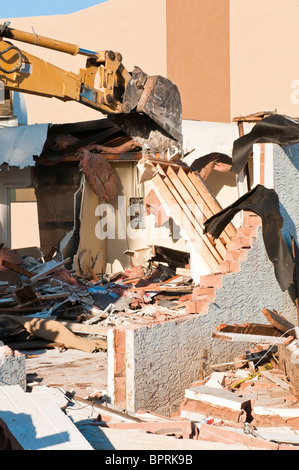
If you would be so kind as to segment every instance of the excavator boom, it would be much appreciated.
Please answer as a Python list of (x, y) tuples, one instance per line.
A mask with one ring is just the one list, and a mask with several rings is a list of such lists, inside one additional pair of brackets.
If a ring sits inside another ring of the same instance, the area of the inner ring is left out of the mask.
[[(131, 74), (123, 66), (121, 53), (112, 51), (102, 51), (98, 52), (82, 49), (77, 45), (14, 29), (9, 27), (10, 22), (0, 25), (0, 78), (6, 89), (49, 97), (55, 97), (64, 101), (76, 101), (93, 108), (107, 115), (111, 121), (139, 143), (145, 149), (152, 152), (158, 152), (176, 149), (180, 151), (182, 141), (181, 120), (181, 103), (180, 94), (175, 84), (160, 75), (151, 77), (136, 66)], [(78, 74), (66, 71), (18, 48), (14, 43), (3, 39), (18, 41), (74, 55), (83, 55), (87, 57), (86, 68), (80, 70)]]

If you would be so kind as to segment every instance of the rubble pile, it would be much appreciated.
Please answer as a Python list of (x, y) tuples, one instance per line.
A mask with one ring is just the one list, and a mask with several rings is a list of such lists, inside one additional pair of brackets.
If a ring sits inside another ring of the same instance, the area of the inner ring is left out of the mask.
[[(103, 275), (101, 279), (91, 271), (91, 279), (79, 278), (65, 266), (71, 263), (69, 258), (59, 262), (53, 259), (49, 261), (37, 260), (31, 256), (22, 258), (15, 250), (2, 247), (0, 254), (1, 264), (0, 299), (0, 340), (17, 348), (67, 346), (57, 340), (62, 327), (78, 332), (78, 325), (82, 326), (79, 332), (87, 338), (97, 336), (102, 337), (99, 348), (106, 351), (105, 327), (131, 323), (150, 323), (172, 319), (185, 313), (185, 301), (192, 292), (192, 278), (187, 275), (176, 275), (173, 269), (156, 262), (150, 262), (145, 266), (137, 265), (125, 271), (111, 275)], [(44, 320), (40, 325), (51, 322), (51, 328), (55, 327), (56, 333), (47, 338), (44, 333), (37, 328), (37, 319)], [(35, 321), (34, 334), (32, 326)], [(99, 330), (99, 324), (104, 328)]]
[[(152, 324), (178, 318), (186, 314), (185, 302), (191, 298), (194, 286), (187, 265), (178, 269), (173, 259), (163, 263), (151, 259), (142, 265), (138, 264), (123, 272), (100, 276), (90, 271), (90, 279), (79, 278), (69, 268), (70, 260), (38, 260), (29, 256), (23, 258), (15, 251), (2, 246), (0, 252), (1, 259), (0, 304), (0, 340), (4, 343), (6, 366), (0, 379), (11, 380), (10, 391), (19, 383), (18, 376), (22, 377), (23, 394), (36, 396), (34, 392), (46, 390), (66, 416), (70, 418), (94, 449), (105, 449), (99, 431), (106, 433), (110, 437), (121, 431), (124, 437), (131, 438), (131, 433), (141, 432), (142, 439), (155, 435), (166, 438), (165, 444), (161, 441), (160, 446), (176, 448), (179, 442), (180, 448), (191, 449), (213, 444), (217, 449), (222, 446), (245, 449), (299, 449), (299, 394), (280, 367), (278, 354), (280, 345), (292, 345), (297, 348), (296, 328), (275, 311), (263, 310), (269, 324), (219, 325), (213, 335), (217, 339), (234, 341), (238, 335), (260, 342), (230, 363), (210, 365), (214, 372), (191, 384), (190, 388), (185, 390), (185, 398), (177, 412), (168, 417), (142, 410), (135, 413), (111, 405), (105, 391), (94, 392), (84, 398), (76, 395), (76, 390), (62, 390), (60, 386), (46, 386), (35, 383), (24, 384), (24, 353), (15, 353), (20, 350), (31, 356), (34, 350), (55, 348), (61, 351), (75, 349), (91, 353), (107, 350), (107, 329), (114, 326), (132, 324)], [(11, 369), (6, 360), (17, 360), (18, 369), (11, 378), (6, 372)], [(78, 409), (85, 411), (78, 414)]]

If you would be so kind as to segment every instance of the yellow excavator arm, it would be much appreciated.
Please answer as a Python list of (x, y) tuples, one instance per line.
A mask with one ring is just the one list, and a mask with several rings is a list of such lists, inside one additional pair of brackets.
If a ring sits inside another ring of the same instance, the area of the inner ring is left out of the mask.
[[(122, 62), (122, 56), (119, 52), (109, 51), (95, 52), (83, 49), (77, 45), (10, 28), (8, 21), (0, 26), (0, 78), (6, 89), (49, 97), (54, 97), (64, 101), (76, 101), (107, 114), (112, 121), (132, 138), (142, 145), (152, 149), (156, 147), (161, 151), (175, 145), (179, 146), (182, 140), (181, 129), (181, 103), (179, 91), (172, 82), (161, 76), (150, 77), (137, 67), (129, 74)], [(86, 69), (80, 69), (78, 74), (64, 70), (22, 50), (4, 38), (31, 44), (74, 55), (83, 55), (87, 57)]]

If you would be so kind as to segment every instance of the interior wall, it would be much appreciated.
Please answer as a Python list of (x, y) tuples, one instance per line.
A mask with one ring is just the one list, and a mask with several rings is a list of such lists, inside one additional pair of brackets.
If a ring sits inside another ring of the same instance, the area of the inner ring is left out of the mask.
[[(22, 169), (15, 167), (9, 167), (4, 164), (0, 166), (0, 236), (0, 240), (5, 243), (5, 245), (10, 247), (11, 243), (10, 218), (10, 201), (9, 192), (11, 188), (30, 187), (32, 186), (32, 169), (29, 167)], [(22, 231), (22, 227), (20, 225), (18, 230)]]
[(136, 162), (123, 162), (115, 163), (111, 162), (114, 171), (118, 181), (118, 195), (113, 198), (108, 204), (109, 214), (106, 219), (111, 222), (112, 234), (116, 235), (107, 239), (107, 261), (108, 265), (107, 269), (114, 273), (130, 266), (130, 257), (123, 253), (127, 250), (139, 250), (152, 245), (159, 245), (176, 250), (190, 252), (186, 242), (181, 236), (177, 226), (174, 231), (171, 223), (162, 227), (157, 227), (155, 218), (153, 214), (147, 216), (144, 210), (144, 228), (135, 229), (130, 226), (130, 198), (135, 197), (143, 197), (144, 205), (146, 196), (151, 189), (151, 185), (147, 181), (144, 185), (139, 183), (139, 176)]

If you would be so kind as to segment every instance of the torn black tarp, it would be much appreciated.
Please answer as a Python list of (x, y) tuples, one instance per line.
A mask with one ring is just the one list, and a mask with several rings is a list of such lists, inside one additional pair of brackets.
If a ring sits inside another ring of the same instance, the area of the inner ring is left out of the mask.
[(262, 220), (262, 231), (265, 247), (269, 258), (273, 264), (277, 280), (280, 286), (283, 291), (287, 290), (293, 282), (294, 270), (294, 262), (291, 254), (282, 236), (281, 231), (283, 224), (283, 218), (280, 213), (279, 206), (279, 199), (275, 190), (266, 188), (262, 185), (258, 185), (251, 190), (225, 209), (216, 214), (204, 222), (204, 233), (210, 233), (214, 238), (218, 238), (228, 223), (232, 220), (236, 213), (242, 210), (251, 211), (259, 215)]
[(252, 152), (253, 144), (256, 143), (273, 143), (283, 145), (291, 145), (299, 142), (299, 121), (277, 114), (273, 114), (256, 123), (252, 130), (247, 134), (234, 141), (232, 155), (232, 165), (231, 169), (234, 173), (239, 174), (245, 166)]

